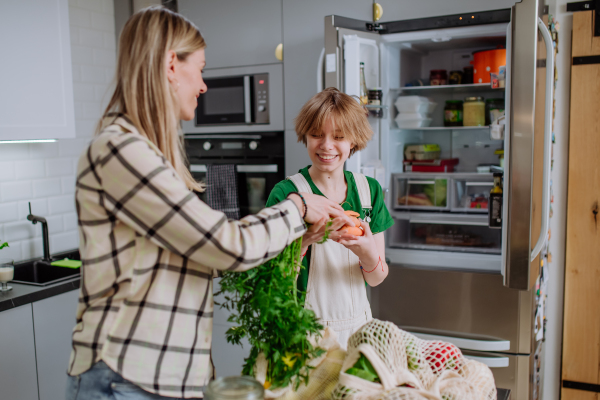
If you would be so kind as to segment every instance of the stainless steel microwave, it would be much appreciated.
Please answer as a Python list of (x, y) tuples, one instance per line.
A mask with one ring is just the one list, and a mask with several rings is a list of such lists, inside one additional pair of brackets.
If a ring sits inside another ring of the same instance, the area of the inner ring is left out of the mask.
[(188, 134), (209, 133), (272, 131), (283, 131), (283, 80), (281, 64), (268, 64), (266, 65), (206, 70), (203, 76), (207, 86), (207, 92), (199, 96), (194, 119), (190, 121), (183, 121), (182, 125), (184, 133)]
[(268, 124), (270, 111), (268, 90), (269, 82), (269, 73), (248, 75), (206, 78), (207, 92), (199, 96), (195, 116), (195, 122), (196, 126), (209, 125), (232, 124)]

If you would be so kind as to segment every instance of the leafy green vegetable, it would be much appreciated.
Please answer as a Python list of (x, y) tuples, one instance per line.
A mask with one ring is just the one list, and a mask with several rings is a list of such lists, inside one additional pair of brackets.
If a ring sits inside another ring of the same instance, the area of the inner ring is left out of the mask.
[(360, 356), (356, 363), (352, 367), (345, 371), (347, 373), (368, 381), (371, 382), (381, 383), (378, 375), (374, 368), (368, 359), (361, 353)]
[(2, 243), (0, 243), (0, 249), (2, 249), (6, 247), (9, 247), (8, 243), (6, 242)]
[(259, 353), (263, 352), (268, 363), (267, 380), (274, 387), (284, 387), (293, 382), (296, 389), (301, 383), (308, 383), (308, 375), (312, 367), (306, 365), (309, 360), (323, 354), (324, 350), (312, 346), (308, 338), (312, 335), (318, 336), (323, 327), (318, 321), (314, 312), (303, 307), (305, 295), (304, 291), (298, 294), (296, 286), (296, 278), (302, 266), (300, 262), (301, 238), (285, 248), (283, 252), (273, 259), (258, 267), (244, 272), (225, 272), (221, 281), (221, 290), (218, 294), (225, 294), (225, 302), (219, 305), (232, 312), (228, 320), (238, 325), (225, 332), (229, 343), (240, 344), (243, 338), (247, 338), (252, 347), (249, 356), (245, 361), (242, 374), (254, 376), (254, 368)]
[(330, 228), (333, 222), (334, 221), (330, 219), (326, 224), (325, 234), (324, 235), (322, 239), (318, 243), (318, 244), (322, 244), (326, 242), (328, 239), (331, 231), (327, 228)]
[(435, 184), (431, 185), (432, 184), (424, 185), (423, 188), (423, 192), (435, 206), (440, 207), (446, 206), (447, 188), (447, 179), (435, 179)]

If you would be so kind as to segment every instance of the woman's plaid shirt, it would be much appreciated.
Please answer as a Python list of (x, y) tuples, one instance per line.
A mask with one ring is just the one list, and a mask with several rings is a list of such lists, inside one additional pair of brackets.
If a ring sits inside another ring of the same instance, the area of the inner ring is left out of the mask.
[(76, 326), (73, 332), (73, 346), (68, 373), (73, 376), (84, 372), (101, 359), (115, 371), (149, 392), (172, 397), (201, 397), (205, 386), (213, 374), (210, 356), (213, 310), (212, 276), (216, 270), (245, 270), (261, 264), (273, 257), (307, 230), (296, 205), (289, 200), (238, 221), (228, 221), (224, 214), (210, 208), (188, 189), (159, 150), (122, 117), (114, 117), (79, 159), (76, 200), (79, 223), (82, 276)]

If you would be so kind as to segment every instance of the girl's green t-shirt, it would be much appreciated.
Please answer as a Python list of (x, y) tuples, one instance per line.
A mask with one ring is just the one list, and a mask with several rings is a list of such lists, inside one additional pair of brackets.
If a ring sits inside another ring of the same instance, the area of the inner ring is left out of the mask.
[[(366, 177), (370, 188), (372, 209), (370, 213), (370, 220), (369, 225), (373, 234), (381, 233), (392, 226), (394, 222), (387, 209), (384, 202), (384, 198), (381, 186), (374, 178)], [(352, 210), (359, 213), (361, 219), (365, 219), (365, 210), (362, 208), (357, 186), (352, 173), (348, 171), (344, 171), (344, 173), (348, 188), (346, 200), (341, 204), (344, 210)], [(297, 188), (292, 181), (287, 179), (277, 183), (271, 192), (267, 201), (266, 207), (270, 207), (284, 200), (292, 192), (296, 192)], [(302, 269), (298, 278), (297, 285), (299, 290), (306, 291), (310, 266), (309, 262), (311, 249), (309, 247), (308, 251), (302, 262), (305, 268)], [(308, 171), (310, 165), (299, 171), (305, 178), (309, 184), (314, 194), (324, 196), (322, 192), (318, 189), (312, 180)]]

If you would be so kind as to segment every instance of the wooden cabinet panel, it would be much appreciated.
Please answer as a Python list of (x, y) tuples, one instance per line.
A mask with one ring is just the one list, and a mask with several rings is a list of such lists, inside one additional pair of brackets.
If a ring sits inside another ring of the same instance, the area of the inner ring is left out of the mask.
[(577, 12), (573, 14), (573, 29), (572, 52), (572, 57), (595, 55), (600, 55), (600, 37), (594, 37), (593, 33), (594, 25), (594, 11), (587, 11), (585, 12)]
[(36, 358), (34, 342), (32, 311), (31, 304), (0, 312), (0, 357), (0, 398), (15, 400), (29, 400), (38, 399), (38, 391), (36, 367)]
[[(600, 64), (572, 65), (571, 82), (571, 92), (568, 187), (567, 224), (563, 351), (562, 379), (571, 381), (595, 384), (600, 383), (600, 280), (600, 216), (598, 215), (600, 198), (600, 136), (600, 115), (597, 110), (600, 106)], [(592, 27), (592, 11), (575, 13), (573, 17), (573, 55), (600, 55), (600, 38), (593, 38)], [(591, 399), (590, 393), (573, 393), (572, 398)]]
[(37, 363), (40, 400), (56, 400), (64, 398), (65, 388), (67, 381), (67, 371), (71, 350), (72, 331), (76, 321), (76, 312), (79, 290), (75, 290), (32, 303), (35, 334), (35, 344)]
[(600, 396), (598, 393), (582, 391), (578, 390), (571, 389), (567, 389), (563, 388), (561, 391), (561, 400), (600, 400)]

